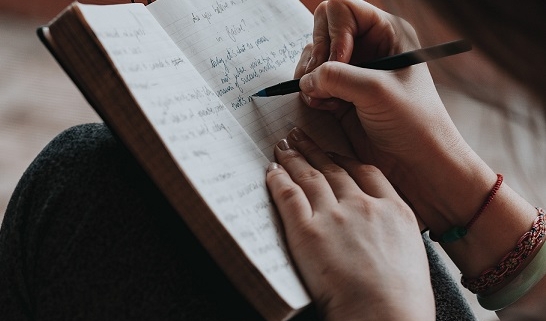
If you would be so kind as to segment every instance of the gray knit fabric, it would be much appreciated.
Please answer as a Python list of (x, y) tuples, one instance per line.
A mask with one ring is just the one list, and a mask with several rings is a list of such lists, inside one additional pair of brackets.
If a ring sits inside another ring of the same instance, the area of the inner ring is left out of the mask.
[[(88, 124), (72, 128), (61, 134), (41, 152), (22, 177), (10, 201), (0, 232), (0, 319), (6, 320), (261, 320), (259, 316), (237, 292), (210, 258), (131, 156), (103, 124)], [(436, 298), (438, 320), (474, 320), (472, 313), (428, 241), (425, 237), (431, 268), (431, 275)], [(311, 308), (298, 316), (296, 320), (317, 320), (315, 309)]]
[(474, 315), (459, 288), (444, 264), (441, 258), (435, 250), (429, 237), (425, 234), (423, 237), (429, 261), (432, 285), (436, 301), (436, 320), (449, 321), (476, 320)]

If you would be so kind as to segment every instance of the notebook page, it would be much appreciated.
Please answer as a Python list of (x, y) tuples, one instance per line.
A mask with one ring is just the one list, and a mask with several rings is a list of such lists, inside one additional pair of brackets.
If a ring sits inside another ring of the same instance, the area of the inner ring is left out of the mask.
[(167, 32), (188, 58), (267, 157), (273, 160), (273, 146), (295, 126), (301, 127), (325, 149), (351, 154), (350, 149), (336, 121), (327, 113), (309, 109), (304, 106), (297, 93), (284, 96), (252, 99), (251, 95), (264, 88), (293, 78), (294, 71), (304, 46), (312, 41), (313, 16), (298, 0), (277, 0), (273, 1), (261, 0), (159, 0), (147, 6)]
[(284, 299), (295, 308), (307, 305), (309, 299), (290, 262), (280, 235), (276, 215), (265, 185), (265, 169), (269, 162), (182, 53), (142, 4), (133, 4), (98, 6), (79, 4), (80, 9), (89, 25), (107, 52), (145, 114), (154, 126), (173, 157), (221, 221), (238, 242), (247, 255)]

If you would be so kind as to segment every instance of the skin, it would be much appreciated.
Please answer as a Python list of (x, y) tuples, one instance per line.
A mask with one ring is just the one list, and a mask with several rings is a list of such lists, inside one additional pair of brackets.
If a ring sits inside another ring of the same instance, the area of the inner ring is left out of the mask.
[[(416, 35), (407, 23), (361, 0), (329, 0), (316, 7), (313, 44), (306, 48), (295, 71), (295, 77), (301, 77), (302, 98), (309, 107), (331, 111), (338, 117), (360, 160), (349, 160), (340, 156), (327, 157), (307, 138), (299, 142), (292, 131), (288, 138), (288, 149), (282, 141), (274, 152), (280, 165), (270, 165), (267, 182), (285, 226), (289, 248), (305, 281), (327, 320), (370, 319), (394, 320), (411, 319), (412, 313), (423, 313), (418, 320), (431, 318), (430, 283), (420, 273), (427, 272), (421, 246), (417, 246), (416, 221), (438, 236), (453, 226), (463, 226), (469, 221), (488, 195), (496, 180), (496, 173), (484, 163), (462, 138), (446, 112), (425, 64), (388, 72), (352, 67), (352, 63), (398, 53), (419, 47)], [(443, 246), (447, 253), (466, 277), (477, 277), (484, 270), (495, 265), (530, 227), (537, 214), (533, 206), (514, 192), (505, 181), (490, 205), (463, 239)], [(537, 286), (539, 297), (527, 295), (498, 315), (504, 319), (537, 320), (546, 315), (542, 304), (546, 291), (544, 281)], [(410, 206), (416, 218), (413, 223), (407, 221), (408, 207), (401, 206), (399, 193)], [(376, 267), (365, 273), (356, 273), (352, 267), (362, 265)], [(384, 285), (385, 280), (396, 280), (396, 290)], [(377, 314), (391, 309), (394, 314), (378, 318)], [(352, 197), (341, 192), (346, 186)], [(415, 290), (418, 281), (425, 290)], [(404, 265), (404, 271), (390, 268)], [(394, 251), (389, 255), (377, 255)], [(413, 311), (417, 305), (421, 311)]]
[[(435, 320), (435, 309), (426, 255), (416, 219), (411, 210), (397, 194), (393, 187), (376, 167), (362, 164), (355, 160), (338, 155), (326, 154), (302, 131), (296, 128), (290, 132), (288, 139), (280, 142), (275, 149), (275, 156), (282, 167), (276, 164), (270, 165), (267, 176), (267, 182), (281, 214), (290, 250), (315, 302), (320, 309), (324, 320), (393, 320), (405, 318), (420, 320)], [(406, 293), (420, 293), (414, 296)]]

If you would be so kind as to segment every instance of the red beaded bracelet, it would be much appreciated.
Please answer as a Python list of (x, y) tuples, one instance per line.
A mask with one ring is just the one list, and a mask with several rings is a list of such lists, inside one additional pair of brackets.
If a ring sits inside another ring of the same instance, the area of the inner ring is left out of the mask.
[(477, 220), (485, 210), (490, 204), (500, 188), (503, 181), (503, 175), (497, 173), (497, 180), (495, 184), (492, 189), (480, 208), (469, 221), (464, 227), (456, 226), (451, 228), (439, 237), (436, 236), (429, 232), (429, 237), (434, 241), (444, 243), (450, 243), (462, 238), (467, 234), (470, 228)]
[(462, 285), (474, 293), (483, 293), (487, 290), (502, 283), (509, 277), (522, 268), (525, 261), (545, 240), (546, 230), (546, 224), (545, 213), (542, 208), (537, 208), (538, 216), (535, 220), (530, 230), (523, 235), (519, 240), (515, 248), (509, 253), (502, 258), (497, 266), (486, 270), (477, 278), (469, 279), (462, 276), (461, 281)]

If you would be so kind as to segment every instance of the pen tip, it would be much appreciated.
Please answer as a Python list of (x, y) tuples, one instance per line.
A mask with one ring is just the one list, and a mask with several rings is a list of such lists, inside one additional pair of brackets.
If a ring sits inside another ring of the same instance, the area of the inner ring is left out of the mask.
[(251, 96), (255, 97), (267, 97), (267, 95), (265, 89), (263, 90), (261, 90)]

